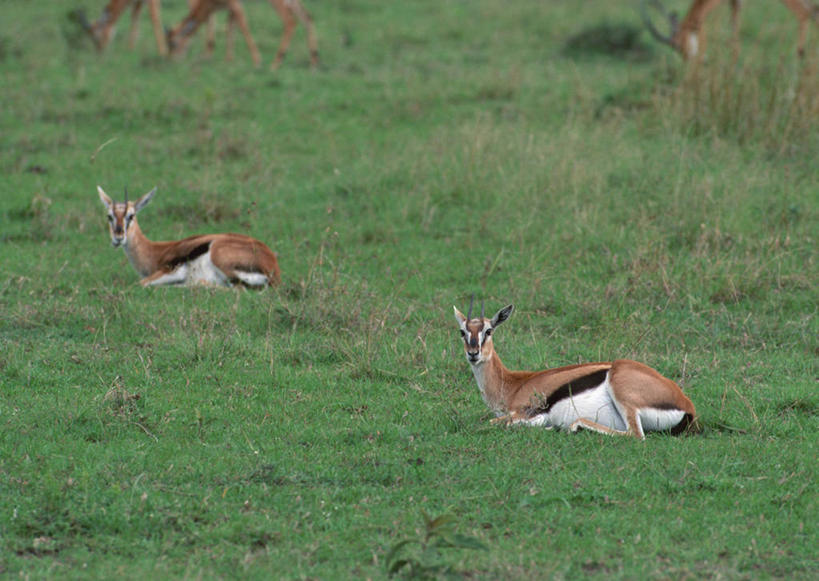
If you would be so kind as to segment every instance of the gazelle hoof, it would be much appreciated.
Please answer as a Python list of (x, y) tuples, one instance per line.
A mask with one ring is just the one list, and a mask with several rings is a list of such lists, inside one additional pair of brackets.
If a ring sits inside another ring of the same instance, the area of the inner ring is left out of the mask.
[(490, 424), (495, 425), (502, 425), (507, 426), (513, 424), (513, 419), (509, 414), (497, 417), (490, 420)]

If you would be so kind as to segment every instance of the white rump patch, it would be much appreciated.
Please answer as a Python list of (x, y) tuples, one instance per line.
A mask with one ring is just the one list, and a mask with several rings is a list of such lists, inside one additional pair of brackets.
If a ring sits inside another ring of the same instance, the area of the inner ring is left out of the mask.
[(685, 412), (680, 410), (663, 410), (651, 408), (644, 408), (639, 410), (638, 416), (642, 427), (644, 431), (662, 431), (669, 430), (678, 425), (683, 419)]
[(688, 35), (687, 39), (687, 43), (688, 55), (692, 57), (696, 56), (698, 52), (698, 35), (692, 32)]
[(245, 284), (252, 287), (265, 286), (270, 282), (267, 276), (261, 273), (253, 272), (246, 272), (236, 271), (236, 277)]

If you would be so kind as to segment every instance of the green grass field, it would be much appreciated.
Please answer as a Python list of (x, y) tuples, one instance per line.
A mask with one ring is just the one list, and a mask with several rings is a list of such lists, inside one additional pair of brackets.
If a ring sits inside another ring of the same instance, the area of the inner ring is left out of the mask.
[[(183, 59), (157, 58), (147, 16), (136, 51), (126, 49), (127, 17), (108, 52), (99, 56), (65, 17), (72, 3), (5, 0), (0, 7), (0, 574), (11, 579), (216, 578), (381, 579), (397, 555), (411, 562), (398, 573), (476, 579), (815, 579), (819, 574), (816, 485), (818, 409), (817, 239), (819, 235), (819, 28), (813, 26), (804, 63), (795, 57), (795, 23), (782, 4), (746, 3), (738, 63), (730, 60), (728, 8), (721, 7), (709, 25), (708, 59), (700, 68), (688, 67), (641, 31), (637, 0), (609, 2), (304, 0), (317, 25), (323, 66), (312, 71), (301, 27), (279, 72), (254, 69), (239, 35), (234, 63), (224, 62), (222, 34), (211, 59), (197, 37)], [(626, 357), (643, 361), (681, 384), (697, 408), (704, 431), (697, 436), (636, 439), (493, 426), (464, 357), (451, 305), (466, 309), (472, 292), (485, 299), (488, 312), (513, 302), (517, 312), (496, 335), (495, 347), (509, 368), (528, 369)], [(280, 256), (282, 286), (260, 293), (202, 288), (143, 288), (121, 250), (111, 249), (96, 184), (121, 200), (125, 186), (133, 198), (158, 185), (158, 195), (140, 215), (141, 229), (155, 241), (220, 230), (247, 233), (268, 243)], [(281, 26), (267, 1), (246, 1), (251, 28), (267, 64), (274, 56)], [(449, 516), (456, 548), (423, 550), (424, 514)], [(182, 18), (186, 2), (165, 0), (162, 14), (168, 26)], [(83, 0), (92, 16), (104, 1)]]

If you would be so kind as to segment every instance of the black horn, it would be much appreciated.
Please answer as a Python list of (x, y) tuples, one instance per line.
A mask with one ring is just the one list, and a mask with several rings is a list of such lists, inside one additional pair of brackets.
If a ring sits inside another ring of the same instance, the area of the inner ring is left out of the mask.
[(485, 311), (484, 308), (484, 301), (482, 298), (481, 307), (481, 320), (485, 319), (484, 318)]
[[(657, 41), (674, 48), (674, 44), (672, 40), (673, 35), (676, 34), (678, 26), (678, 18), (675, 12), (670, 13), (665, 9), (659, 0), (644, 0), (641, 4), (641, 13), (644, 24), (650, 33)], [(661, 34), (654, 25), (649, 14), (649, 7), (663, 14), (668, 19), (671, 30), (671, 33), (668, 37)]]
[(473, 292), (470, 302), (470, 306), (468, 311), (467, 320), (467, 321), (471, 320), (471, 316), (473, 308), (475, 296)]
[(126, 206), (128, 202), (128, 198), (127, 187), (124, 188), (125, 200), (125, 201)]

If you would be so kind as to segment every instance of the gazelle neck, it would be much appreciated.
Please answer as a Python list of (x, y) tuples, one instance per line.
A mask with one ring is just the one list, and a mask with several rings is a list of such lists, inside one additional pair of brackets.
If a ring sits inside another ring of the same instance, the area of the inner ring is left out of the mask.
[(520, 379), (516, 377), (516, 373), (509, 370), (505, 367), (498, 355), (493, 348), (491, 357), (482, 362), (470, 365), (476, 380), (483, 399), (494, 412), (499, 415), (508, 411), (508, 405), (511, 398), (517, 391), (520, 385)]
[(154, 244), (143, 234), (135, 217), (127, 230), (126, 242), (123, 246), (125, 253), (132, 265), (138, 272), (143, 277), (147, 276), (156, 270), (156, 261), (152, 252)]

